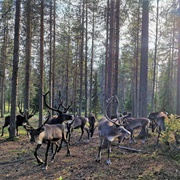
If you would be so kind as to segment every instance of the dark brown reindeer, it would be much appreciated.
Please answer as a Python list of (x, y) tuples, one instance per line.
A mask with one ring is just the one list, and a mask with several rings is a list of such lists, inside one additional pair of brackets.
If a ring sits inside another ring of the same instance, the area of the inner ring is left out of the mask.
[(96, 130), (95, 124), (97, 120), (96, 119), (95, 115), (92, 113), (90, 113), (88, 117), (89, 123), (89, 127), (90, 137), (92, 138), (94, 134), (95, 128)]
[(107, 141), (108, 151), (108, 160), (107, 158), (106, 162), (108, 165), (111, 164), (110, 156), (111, 148), (111, 143), (115, 138), (121, 136), (119, 135), (125, 136), (129, 136), (130, 134), (130, 132), (124, 128), (122, 124), (119, 124), (117, 120), (118, 120), (118, 116), (117, 114), (117, 119), (111, 120), (107, 115), (107, 108), (114, 98), (118, 99), (117, 98), (117, 96), (112, 96), (108, 101), (108, 102), (105, 109), (105, 117), (101, 118), (98, 125), (99, 136), (100, 140), (100, 144), (96, 161), (99, 162), (101, 161), (101, 151), (104, 141)]
[[(21, 108), (20, 105), (20, 103), (18, 103), (18, 107), (19, 111), (20, 114), (16, 116), (16, 130), (17, 136), (19, 135), (18, 132), (18, 128), (19, 126), (23, 126), (23, 122), (24, 124), (26, 121), (27, 125), (29, 123), (28, 120), (33, 117), (36, 113), (37, 112), (36, 110), (36, 106), (33, 106), (33, 108), (30, 114), (28, 112), (24, 113)], [(10, 125), (10, 116), (6, 116), (5, 119), (4, 125), (2, 127), (2, 132), (1, 136), (5, 135), (4, 134), (4, 128)], [(27, 118), (25, 117), (26, 115), (27, 117)], [(9, 127), (8, 130), (9, 132)]]
[[(81, 134), (79, 140), (77, 141), (79, 144), (83, 136), (85, 130), (87, 132), (88, 138), (88, 142), (89, 142), (93, 135), (96, 127), (95, 126), (96, 119), (94, 114), (90, 113), (88, 118), (81, 116), (75, 116), (75, 117), (72, 123), (66, 125), (70, 126), (69, 127), (68, 134), (70, 131), (69, 138), (68, 138), (70, 142), (70, 139), (71, 135), (74, 130), (75, 129), (79, 129), (80, 127), (81, 131)], [(88, 127), (88, 123), (89, 121), (89, 125)]]
[(156, 113), (151, 113), (150, 112), (149, 117), (151, 121), (151, 122), (153, 125), (154, 130), (157, 129), (158, 134), (156, 143), (155, 147), (158, 147), (159, 143), (159, 139), (161, 135), (161, 132), (166, 130), (165, 123), (165, 119), (167, 118), (168, 120), (168, 117), (166, 113), (162, 112), (154, 112)]
[(88, 127), (86, 127), (87, 121), (88, 123), (88, 118), (81, 116), (76, 116), (73, 121), (73, 123), (72, 123), (70, 128), (72, 129), (67, 131), (70, 132), (69, 136), (69, 140), (70, 142), (70, 137), (74, 129), (79, 129), (79, 128), (81, 129), (81, 133), (80, 137), (78, 141), (78, 143), (80, 142), (84, 133), (84, 129), (87, 133), (88, 135), (88, 141), (90, 138), (90, 132)]
[[(43, 168), (43, 169), (47, 170), (48, 164), (47, 165), (48, 152), (51, 145), (51, 144), (55, 144), (56, 146), (55, 151), (52, 156), (51, 161), (54, 162), (54, 159), (57, 152), (59, 152), (62, 146), (62, 144), (64, 141), (67, 145), (67, 154), (69, 157), (70, 153), (69, 144), (66, 140), (65, 133), (65, 129), (63, 124), (51, 124), (53, 125), (46, 124), (48, 121), (50, 117), (50, 112), (49, 115), (47, 119), (39, 128), (35, 129), (33, 127), (26, 123), (23, 124), (24, 128), (30, 133), (30, 142), (33, 143), (37, 142), (37, 145), (34, 152), (34, 155), (39, 165), (44, 165)], [(40, 159), (37, 152), (43, 143), (46, 143), (47, 145), (45, 156), (45, 164), (42, 159)], [(60, 139), (60, 144), (58, 144), (58, 142)]]

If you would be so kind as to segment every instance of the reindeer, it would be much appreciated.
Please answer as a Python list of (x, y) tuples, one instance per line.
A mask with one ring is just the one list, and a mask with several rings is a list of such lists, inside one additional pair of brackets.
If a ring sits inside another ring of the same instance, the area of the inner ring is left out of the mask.
[[(36, 159), (38, 164), (40, 165), (44, 164), (43, 169), (47, 170), (48, 164), (47, 165), (48, 152), (51, 144), (55, 144), (56, 146), (55, 152), (53, 154), (51, 161), (54, 162), (54, 159), (57, 152), (59, 152), (62, 146), (62, 144), (64, 141), (67, 145), (67, 154), (69, 157), (70, 153), (69, 144), (66, 140), (65, 133), (65, 129), (63, 124), (54, 124), (52, 125), (46, 124), (48, 121), (50, 117), (50, 112), (49, 115), (47, 119), (39, 128), (35, 129), (30, 125), (26, 123), (23, 123), (24, 128), (30, 133), (30, 142), (33, 143), (37, 142), (37, 145), (34, 152), (34, 155)], [(39, 149), (43, 143), (47, 143), (47, 146), (45, 156), (45, 164), (42, 159), (39, 158), (37, 153)], [(60, 145), (58, 145), (58, 141), (60, 140)]]
[(96, 119), (95, 115), (92, 113), (90, 113), (88, 117), (89, 123), (89, 129), (91, 138), (92, 138), (96, 127), (95, 128)]
[[(124, 127), (129, 131), (130, 131), (131, 134), (130, 139), (131, 137), (130, 141), (131, 142), (129, 143), (136, 142), (134, 138), (134, 130), (137, 129), (141, 128), (142, 131), (144, 135), (144, 138), (142, 142), (143, 144), (146, 140), (148, 135), (148, 129), (150, 122), (151, 121), (147, 118), (142, 117), (138, 118), (129, 117), (124, 119), (123, 117), (120, 121), (124, 124)], [(123, 138), (121, 137), (119, 137), (119, 142), (121, 142)]]
[[(96, 162), (100, 162), (101, 160), (101, 151), (103, 144), (104, 141), (106, 140), (108, 143), (108, 160), (107, 158), (106, 162), (108, 165), (111, 164), (111, 161), (109, 156), (111, 151), (111, 143), (115, 138), (121, 136), (119, 135), (128, 136), (130, 135), (130, 132), (124, 128), (122, 124), (119, 124), (117, 120), (119, 119), (118, 115), (116, 120), (111, 120), (107, 115), (107, 108), (111, 102), (114, 98), (114, 96), (112, 96), (108, 101), (108, 102), (105, 109), (105, 117), (101, 118), (101, 120), (99, 122), (98, 127), (100, 142), (100, 144), (97, 157), (96, 160)], [(117, 99), (116, 95), (115, 98)]]
[[(19, 112), (20, 114), (16, 116), (16, 128), (17, 136), (19, 135), (18, 132), (18, 128), (19, 126), (23, 126), (23, 123), (29, 123), (28, 120), (29, 119), (33, 117), (36, 113), (37, 111), (36, 112), (36, 107), (34, 106), (30, 114), (28, 112), (25, 114), (26, 113), (22, 112), (21, 106), (20, 108), (20, 103), (18, 103)], [(2, 127), (2, 132), (1, 136), (5, 135), (4, 134), (4, 128), (10, 125), (10, 116), (6, 116), (5, 119), (4, 125)], [(27, 117), (27, 118), (25, 117), (26, 115)], [(9, 132), (9, 127), (8, 130)]]
[(79, 144), (81, 140), (84, 133), (84, 131), (85, 129), (88, 135), (88, 141), (90, 138), (90, 131), (88, 127), (86, 127), (87, 121), (88, 123), (88, 118), (86, 118), (82, 116), (76, 116), (71, 124), (69, 125), (70, 127), (68, 131), (69, 133), (70, 131), (69, 138), (69, 142), (70, 140), (71, 133), (72, 133), (74, 129), (76, 129), (80, 128), (81, 129), (81, 133), (80, 137), (78, 141)]
[[(51, 124), (49, 125), (56, 124), (63, 124), (61, 123), (66, 122), (65, 125), (68, 130), (67, 131), (66, 137), (70, 136), (69, 137), (70, 140), (71, 129), (73, 128), (71, 126), (73, 123), (74, 116), (69, 114), (67, 114), (67, 112), (71, 106), (72, 104), (72, 103), (66, 107), (63, 104), (63, 102), (60, 98), (60, 102), (57, 108), (54, 108), (50, 107), (46, 101), (46, 97), (49, 93), (49, 90), (47, 93), (43, 94), (43, 97), (45, 105), (47, 108), (58, 113), (58, 115), (56, 116), (54, 116), (47, 121), (47, 124)], [(53, 152), (53, 145), (52, 143), (51, 148), (52, 154)], [(61, 106), (63, 109), (63, 111), (60, 110)], [(58, 93), (60, 94), (60, 92)], [(58, 95), (60, 96), (62, 95)]]
[(154, 133), (157, 128), (158, 135), (155, 147), (158, 147), (159, 139), (161, 135), (161, 132), (166, 130), (165, 123), (164, 121), (167, 117), (168, 119), (167, 112), (160, 111), (162, 112), (153, 112), (149, 114), (148, 119), (150, 119), (150, 125), (152, 129), (152, 133), (153, 131)]

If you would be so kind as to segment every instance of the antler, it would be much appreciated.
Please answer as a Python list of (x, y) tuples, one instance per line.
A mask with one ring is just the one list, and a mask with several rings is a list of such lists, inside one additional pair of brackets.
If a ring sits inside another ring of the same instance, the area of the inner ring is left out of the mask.
[(47, 108), (51, 109), (50, 110), (58, 112), (60, 114), (62, 114), (62, 110), (61, 112), (59, 109), (60, 104), (57, 109), (51, 107), (47, 104), (46, 99), (47, 94), (49, 94), (49, 90), (47, 93), (43, 94), (44, 102)]
[(66, 108), (64, 104), (63, 106), (63, 101), (61, 99), (61, 91), (59, 89), (59, 98), (60, 102), (58, 106), (58, 108), (59, 110), (61, 106), (64, 110), (63, 113), (66, 113), (72, 105), (72, 100), (71, 102)]
[(23, 113), (22, 110), (20, 106), (20, 102), (18, 102), (18, 106), (19, 112), (21, 115), (24, 115), (24, 111)]
[(37, 111), (36, 110), (36, 106), (37, 105), (33, 104), (33, 108), (30, 115), (33, 116), (35, 115)]
[(51, 115), (50, 112), (51, 111), (48, 111), (48, 115), (46, 120), (45, 121), (39, 128), (40, 128), (45, 124), (46, 124), (48, 120), (49, 120)]
[[(114, 124), (117, 124), (116, 121), (119, 119), (120, 113), (118, 113), (119, 101), (116, 95), (114, 96), (113, 96), (109, 99), (107, 100), (107, 104), (105, 110), (105, 116), (108, 120)], [(113, 121), (108, 117), (107, 112), (107, 108), (114, 98), (116, 98), (118, 103), (118, 106), (116, 111), (117, 115), (117, 120), (115, 121)], [(121, 125), (119, 122), (118, 124)]]
[(107, 100), (107, 104), (105, 110), (105, 116), (109, 121), (115, 123), (108, 117), (107, 112), (107, 108), (111, 102), (113, 100), (114, 96), (111, 96), (111, 98)]
[(117, 106), (116, 112), (117, 118), (118, 121), (121, 114), (118, 112), (119, 108), (119, 100), (117, 96), (115, 94), (115, 97), (117, 101), (118, 105)]

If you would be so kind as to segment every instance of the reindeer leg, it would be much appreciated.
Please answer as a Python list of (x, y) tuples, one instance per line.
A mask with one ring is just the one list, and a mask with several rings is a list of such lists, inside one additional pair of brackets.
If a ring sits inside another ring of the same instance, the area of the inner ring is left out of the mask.
[(84, 133), (84, 127), (81, 127), (81, 135), (78, 141), (79, 142), (80, 142), (82, 137)]
[(41, 168), (47, 170), (48, 164), (47, 166), (47, 161), (48, 153), (51, 143), (49, 140), (48, 142), (45, 155), (45, 163), (43, 168)]
[(135, 142), (136, 142), (134, 139), (134, 137), (133, 130), (131, 129), (129, 130), (131, 134), (130, 137), (130, 143)]
[(100, 144), (98, 154), (96, 160), (96, 162), (100, 162), (101, 160), (101, 151), (104, 139), (103, 141), (103, 138), (100, 138)]
[(63, 140), (62, 138), (59, 146), (57, 150), (58, 153), (60, 151), (62, 147)]
[[(51, 162), (54, 162), (54, 158), (57, 152), (58, 147), (58, 143), (57, 142), (55, 143), (56, 147), (55, 152), (54, 151), (53, 155), (51, 159)], [(51, 145), (52, 147), (52, 144)]]
[(51, 143), (51, 151), (52, 155), (54, 152), (53, 147), (53, 143)]
[(18, 131), (18, 126), (16, 126), (16, 132), (17, 134), (15, 135), (19, 136)]
[(40, 148), (42, 144), (38, 144), (34, 152), (34, 156), (35, 156), (39, 165), (43, 164), (43, 163), (42, 159), (39, 158), (37, 154), (38, 149)]
[(89, 129), (85, 127), (86, 132), (87, 130), (88, 138), (88, 143), (90, 140), (90, 133)]
[(72, 155), (70, 153), (69, 145), (69, 142), (65, 141), (67, 144), (67, 156), (68, 156)]
[(110, 156), (111, 148), (111, 141), (108, 141), (108, 159), (106, 160), (106, 164), (109, 165), (111, 164)]
[(2, 126), (2, 131), (1, 138), (4, 134), (4, 128), (7, 126)]

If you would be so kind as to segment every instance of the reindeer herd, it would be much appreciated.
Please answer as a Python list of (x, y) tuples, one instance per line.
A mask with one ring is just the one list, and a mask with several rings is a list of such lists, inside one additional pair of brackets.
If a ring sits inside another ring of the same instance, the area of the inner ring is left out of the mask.
[[(67, 113), (68, 111), (72, 104), (71, 104), (66, 107), (63, 105), (63, 101), (60, 102), (57, 108), (50, 107), (47, 102), (47, 96), (49, 93), (49, 91), (43, 95), (45, 105), (48, 109), (57, 113), (57, 116), (50, 116), (50, 111), (47, 117), (43, 124), (39, 127), (35, 129), (30, 125), (28, 120), (35, 115), (36, 111), (35, 106), (30, 115), (27, 110), (23, 113), (19, 103), (18, 106), (20, 115), (16, 115), (16, 130), (18, 136), (18, 127), (23, 126), (30, 135), (30, 143), (36, 143), (37, 145), (34, 152), (34, 155), (39, 165), (43, 165), (43, 169), (47, 169), (48, 165), (47, 161), (49, 149), (51, 149), (52, 153), (51, 161), (53, 162), (55, 158), (56, 153), (61, 150), (63, 143), (67, 148), (67, 156), (71, 155), (69, 147), (70, 143), (71, 137), (73, 130), (80, 128), (81, 130), (81, 134), (77, 142), (80, 143), (85, 130), (87, 132), (88, 138), (88, 142), (92, 139), (97, 126), (99, 137), (100, 142), (96, 159), (96, 163), (101, 161), (101, 151), (104, 144), (107, 148), (108, 157), (106, 161), (107, 164), (111, 164), (110, 156), (111, 148), (111, 143), (114, 139), (118, 138), (119, 142), (120, 143), (126, 139), (130, 139), (129, 143), (136, 142), (134, 138), (134, 131), (137, 129), (141, 129), (141, 133), (144, 137), (142, 143), (145, 143), (148, 137), (148, 130), (151, 126), (153, 133), (157, 129), (158, 134), (157, 138), (156, 147), (158, 146), (159, 138), (161, 134), (161, 131), (165, 131), (165, 125), (164, 121), (167, 116), (164, 112), (160, 112), (152, 113), (147, 118), (143, 117), (135, 118), (131, 116), (131, 113), (124, 113), (122, 114), (118, 113), (119, 102), (116, 111), (116, 116), (109, 118), (107, 114), (107, 110), (111, 103), (115, 101), (118, 102), (118, 96), (113, 96), (107, 100), (107, 104), (105, 108), (105, 116), (97, 121), (94, 114), (90, 113), (88, 118), (80, 116), (75, 116)], [(45, 163), (38, 155), (38, 151), (43, 143), (47, 144), (45, 156)], [(1, 137), (4, 133), (4, 128), (10, 125), (10, 116), (5, 117), (5, 122), (2, 128), (2, 132)], [(53, 149), (53, 145), (55, 145), (55, 150)]]

